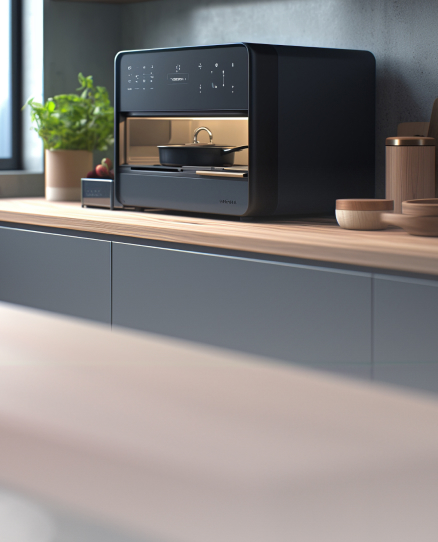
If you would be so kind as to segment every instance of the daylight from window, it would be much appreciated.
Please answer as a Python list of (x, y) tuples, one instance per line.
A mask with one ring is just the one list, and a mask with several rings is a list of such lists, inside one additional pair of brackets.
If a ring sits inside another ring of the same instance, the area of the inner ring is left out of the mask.
[(10, 158), (12, 155), (12, 143), (11, 139), (12, 131), (11, 84), (12, 75), (11, 70), (11, 19), (10, 0), (0, 0), (0, 72), (2, 75), (2, 83), (0, 86), (0, 158)]

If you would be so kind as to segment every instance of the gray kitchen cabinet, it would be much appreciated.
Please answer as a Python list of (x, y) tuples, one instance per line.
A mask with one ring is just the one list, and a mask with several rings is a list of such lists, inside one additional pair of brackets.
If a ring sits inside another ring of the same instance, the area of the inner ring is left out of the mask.
[(416, 362), (414, 363), (379, 363), (374, 369), (374, 380), (382, 383), (405, 387), (431, 393), (438, 393), (438, 362), (428, 363)]
[(438, 280), (404, 277), (322, 267), (242, 256), (212, 254), (189, 249), (165, 248), (84, 237), (0, 226), (0, 300), (102, 322), (270, 357), (283, 361), (301, 363), (317, 369), (438, 393)]
[(314, 363), (306, 364), (306, 368), (314, 369), (318, 371), (322, 370), (326, 373), (331, 373), (334, 375), (338, 374), (356, 379), (367, 380), (372, 380), (372, 368), (370, 362), (367, 362), (361, 362), (329, 363)]
[(374, 359), (376, 363), (425, 363), (438, 362), (438, 282), (427, 280), (374, 275), (373, 298), (374, 313), (373, 317)]
[(282, 360), (316, 365), (333, 364), (361, 364), (359, 372), (365, 373), (371, 368), (371, 274), (229, 256), (225, 256), (120, 243), (114, 242), (113, 246), (112, 265), (112, 306), (113, 324), (272, 357)]
[(373, 289), (373, 318), (374, 380), (382, 382), (415, 388), (426, 391), (438, 393), (438, 281), (375, 275)]
[(0, 300), (27, 306), (107, 323), (111, 323), (111, 242), (16, 229), (0, 226)]

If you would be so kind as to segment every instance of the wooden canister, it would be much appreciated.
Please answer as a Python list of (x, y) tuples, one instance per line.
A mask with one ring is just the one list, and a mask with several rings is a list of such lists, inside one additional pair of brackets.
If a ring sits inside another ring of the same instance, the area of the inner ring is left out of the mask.
[(402, 201), (414, 199), (435, 198), (435, 139), (428, 137), (405, 136), (403, 137), (391, 137), (386, 139), (386, 198), (394, 200), (394, 213), (402, 213)]
[(393, 212), (394, 204), (393, 200), (379, 199), (338, 199), (336, 202), (336, 218), (339, 226), (346, 229), (359, 230), (381, 230), (388, 227), (387, 223), (382, 222), (381, 217), (383, 213)]
[(46, 199), (50, 201), (81, 201), (81, 178), (86, 176), (88, 171), (93, 170), (93, 153), (85, 150), (45, 150), (45, 191)]

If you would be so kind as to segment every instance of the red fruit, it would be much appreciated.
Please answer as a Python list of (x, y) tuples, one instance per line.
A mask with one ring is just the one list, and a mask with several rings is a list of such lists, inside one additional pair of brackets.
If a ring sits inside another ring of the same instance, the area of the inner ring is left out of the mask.
[(109, 173), (111, 179), (114, 179), (114, 170), (112, 169)]
[(101, 164), (100, 164), (96, 166), (95, 170), (98, 177), (103, 178), (108, 178), (109, 174), (109, 171), (107, 167)]
[(108, 170), (111, 170), (112, 168), (112, 163), (111, 159), (107, 158), (103, 158), (101, 162), (102, 165), (107, 167)]
[(93, 170), (89, 172), (88, 172), (86, 176), (86, 178), (94, 178), (95, 174), (95, 171)]

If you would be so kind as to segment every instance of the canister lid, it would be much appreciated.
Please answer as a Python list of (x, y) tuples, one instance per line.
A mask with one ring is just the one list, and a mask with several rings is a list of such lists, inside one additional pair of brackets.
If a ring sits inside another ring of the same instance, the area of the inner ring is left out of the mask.
[(394, 200), (386, 199), (337, 199), (336, 202), (336, 210), (372, 211), (389, 211), (394, 209)]
[(435, 146), (435, 139), (431, 137), (415, 136), (399, 136), (397, 137), (388, 137), (386, 140), (386, 146)]

